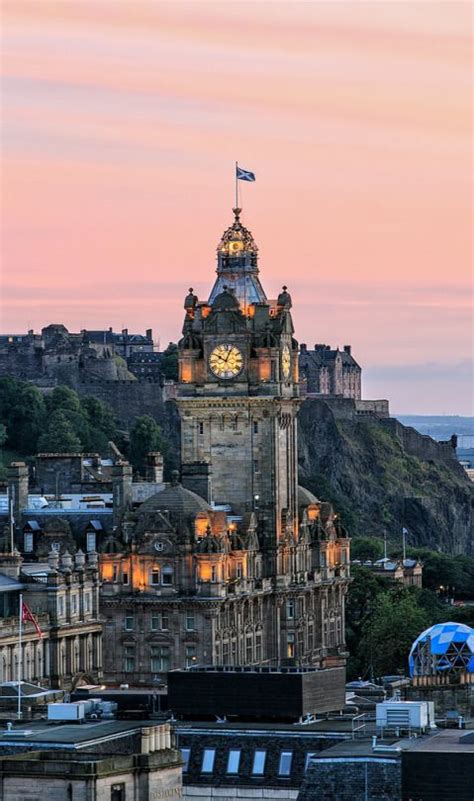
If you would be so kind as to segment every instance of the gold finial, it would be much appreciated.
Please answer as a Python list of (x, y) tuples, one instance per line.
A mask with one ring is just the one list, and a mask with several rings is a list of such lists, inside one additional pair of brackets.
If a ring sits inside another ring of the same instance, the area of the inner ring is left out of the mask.
[(242, 209), (237, 207), (233, 208), (233, 210), (235, 217), (235, 221), (237, 222), (241, 221), (239, 220)]

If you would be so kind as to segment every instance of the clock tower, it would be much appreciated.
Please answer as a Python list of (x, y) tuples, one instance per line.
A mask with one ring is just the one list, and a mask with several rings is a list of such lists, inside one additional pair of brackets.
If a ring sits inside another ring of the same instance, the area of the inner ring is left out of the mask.
[(208, 501), (230, 508), (230, 513), (242, 519), (255, 512), (265, 542), (272, 550), (289, 531), (297, 534), (298, 526), (296, 417), (298, 409), (298, 349), (291, 316), (291, 298), (285, 286), (276, 300), (268, 299), (259, 280), (258, 249), (251, 233), (240, 221), (241, 210), (235, 208), (233, 223), (223, 234), (217, 250), (217, 278), (207, 301), (200, 301), (191, 288), (185, 300), (185, 316), (182, 339), (179, 344), (179, 373), (178, 403), (181, 419), (183, 475), (193, 465), (207, 465), (211, 473)]

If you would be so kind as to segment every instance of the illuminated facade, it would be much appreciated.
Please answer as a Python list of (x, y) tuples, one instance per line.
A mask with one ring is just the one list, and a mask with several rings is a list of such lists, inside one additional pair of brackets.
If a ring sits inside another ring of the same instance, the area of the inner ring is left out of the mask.
[[(240, 222), (240, 210), (234, 209), (234, 222), (225, 232), (218, 246), (217, 279), (207, 301), (200, 301), (191, 288), (186, 298), (183, 336), (179, 344), (179, 380), (177, 401), (181, 422), (181, 483), (176, 475), (171, 484), (126, 515), (101, 556), (103, 587), (102, 610), (106, 619), (105, 675), (110, 680), (148, 683), (169, 669), (194, 664), (301, 664), (325, 667), (340, 663), (344, 658), (344, 601), (349, 575), (349, 541), (330, 505), (320, 502), (297, 483), (297, 417), (299, 405), (298, 351), (291, 315), (292, 299), (285, 286), (276, 300), (268, 300), (259, 279), (258, 250), (251, 234)], [(123, 487), (116, 487), (118, 498), (129, 498), (129, 471), (123, 466)]]

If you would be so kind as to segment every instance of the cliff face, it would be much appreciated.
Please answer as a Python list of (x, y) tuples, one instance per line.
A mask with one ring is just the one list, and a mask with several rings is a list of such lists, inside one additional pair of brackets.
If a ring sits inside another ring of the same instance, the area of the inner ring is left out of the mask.
[(385, 528), (389, 537), (400, 539), (403, 525), (410, 531), (409, 543), (453, 553), (474, 554), (474, 487), (456, 461), (447, 458), (445, 447), (407, 428), (405, 441), (410, 443), (408, 450), (404, 447), (403, 425), (399, 424), (387, 426), (373, 418), (338, 419), (324, 400), (306, 400), (302, 405), (299, 417), (299, 458), (300, 482), (320, 498), (333, 501), (351, 535), (382, 535)]

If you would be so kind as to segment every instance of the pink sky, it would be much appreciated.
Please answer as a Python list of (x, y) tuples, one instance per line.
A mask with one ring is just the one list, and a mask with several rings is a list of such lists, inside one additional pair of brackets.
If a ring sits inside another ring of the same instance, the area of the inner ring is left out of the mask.
[(350, 344), (365, 373), (365, 397), (390, 397), (395, 412), (472, 413), (469, 389), (471, 374), (471, 81), (470, 4), (453, 2), (203, 3), (3, 0), (3, 213), (2, 236), (3, 301), (2, 332), (18, 332), (60, 321), (70, 329), (112, 327), (141, 331), (151, 326), (163, 346), (180, 335), (183, 298), (190, 284), (205, 299), (214, 279), (216, 243), (232, 216), (234, 160), (257, 174), (257, 183), (243, 185), (243, 222), (250, 227), (260, 248), (261, 279), (270, 298), (287, 282), (293, 295), (296, 333), (302, 343)]

